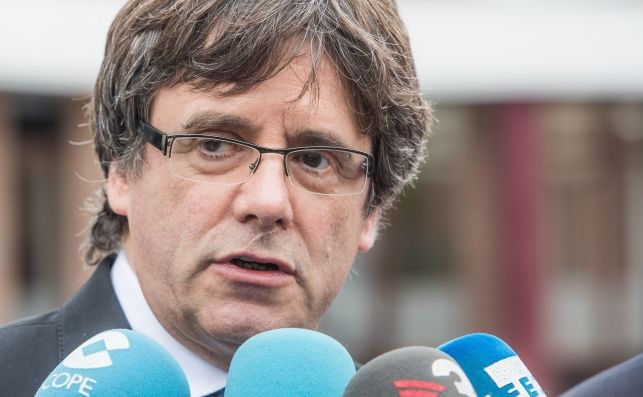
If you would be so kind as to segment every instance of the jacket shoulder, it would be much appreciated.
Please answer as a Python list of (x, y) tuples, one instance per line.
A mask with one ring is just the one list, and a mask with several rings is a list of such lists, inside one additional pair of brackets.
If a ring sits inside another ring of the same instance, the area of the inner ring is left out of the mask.
[(0, 396), (33, 396), (42, 381), (56, 366), (60, 360), (59, 331), (59, 312), (55, 311), (46, 314), (10, 323), (0, 328), (0, 360), (2, 369), (0, 373)]
[(102, 262), (82, 288), (58, 310), (39, 316), (17, 321), (0, 328), (0, 396), (18, 397), (23, 396), (33, 397), (38, 388), (60, 361), (90, 337), (103, 331), (116, 328), (131, 328), (121, 308), (112, 286), (110, 276), (110, 271), (114, 257), (108, 257)]
[(586, 380), (565, 393), (560, 397), (574, 397), (613, 396), (617, 397), (622, 396), (631, 396), (638, 395), (643, 388), (643, 358), (643, 354), (640, 355), (606, 370)]

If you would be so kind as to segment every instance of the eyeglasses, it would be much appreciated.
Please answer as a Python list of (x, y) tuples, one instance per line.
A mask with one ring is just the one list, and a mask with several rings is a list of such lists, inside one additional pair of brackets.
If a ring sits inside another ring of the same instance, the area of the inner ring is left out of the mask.
[(198, 134), (166, 134), (146, 123), (142, 123), (142, 133), (150, 144), (170, 159), (170, 169), (173, 175), (189, 180), (219, 185), (232, 185), (245, 183), (258, 168), (263, 154), (272, 153), (284, 155), (285, 172), (292, 185), (315, 194), (330, 195), (353, 195), (361, 193), (365, 188), (367, 179), (373, 175), (374, 155), (356, 150), (330, 146), (314, 146), (277, 149), (269, 148), (230, 138)]

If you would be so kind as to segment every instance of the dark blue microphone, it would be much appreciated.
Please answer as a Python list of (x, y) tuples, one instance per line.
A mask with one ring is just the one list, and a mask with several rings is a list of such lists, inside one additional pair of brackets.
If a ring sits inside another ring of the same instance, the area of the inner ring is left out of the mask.
[(356, 371), (354, 363), (349, 353), (339, 342), (328, 336), (312, 330), (292, 328), (284, 328), (264, 332), (253, 336), (241, 345), (233, 356), (229, 369), (225, 393), (225, 397), (283, 397), (287, 396), (306, 397), (341, 397), (349, 381)]
[(473, 385), (479, 396), (484, 397), (546, 397), (545, 393), (524, 364), (513, 350), (502, 340), (492, 335), (479, 333), (459, 337), (438, 347), (458, 362)]
[(158, 343), (149, 337), (131, 330), (123, 329), (115, 329), (102, 332), (89, 339), (67, 356), (51, 373), (36, 392), (35, 397), (167, 397), (190, 397), (188, 381), (176, 360)]

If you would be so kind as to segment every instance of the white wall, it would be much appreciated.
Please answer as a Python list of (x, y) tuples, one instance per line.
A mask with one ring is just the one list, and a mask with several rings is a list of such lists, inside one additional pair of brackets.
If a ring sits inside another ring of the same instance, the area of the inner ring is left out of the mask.
[[(626, 97), (643, 98), (643, 2), (630, 0), (400, 0), (400, 11), (408, 26), (423, 87), (433, 99), (439, 102), (471, 102), (510, 99), (586, 98), (607, 99)], [(38, 92), (65, 95), (82, 95), (90, 90), (102, 56), (105, 35), (109, 25), (124, 0), (0, 0), (0, 91)]]

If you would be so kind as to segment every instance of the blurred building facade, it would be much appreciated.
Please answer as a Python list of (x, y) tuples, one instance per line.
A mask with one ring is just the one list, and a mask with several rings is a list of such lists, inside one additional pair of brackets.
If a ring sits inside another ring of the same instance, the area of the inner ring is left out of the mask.
[[(408, 191), (390, 216), (374, 251), (359, 258), (345, 288), (321, 328), (346, 344), (358, 359), (365, 361), (392, 348), (409, 345), (436, 345), (468, 332), (488, 332), (500, 336), (513, 346), (536, 375), (551, 390), (559, 390), (600, 369), (643, 351), (643, 249), (643, 206), (643, 103), (626, 101), (607, 103), (514, 103), (437, 105), (438, 120), (429, 144), (430, 156), (415, 189)], [(0, 100), (0, 252), (0, 322), (53, 309), (71, 295), (92, 272), (82, 262), (80, 249), (89, 218), (85, 203), (101, 186), (102, 176), (93, 157), (89, 133), (83, 122), (83, 100), (5, 93)]]

